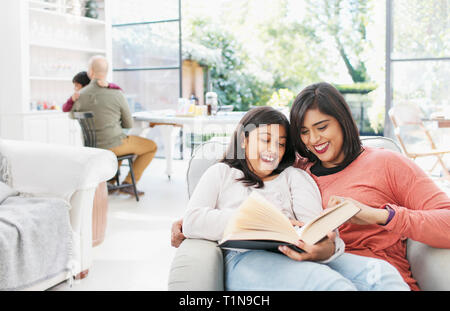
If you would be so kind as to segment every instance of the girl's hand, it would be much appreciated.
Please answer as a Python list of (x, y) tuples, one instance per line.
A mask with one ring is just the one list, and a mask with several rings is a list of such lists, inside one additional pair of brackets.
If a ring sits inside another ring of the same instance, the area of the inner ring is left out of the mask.
[(72, 101), (74, 102), (78, 100), (80, 96), (79, 92), (74, 92), (74, 94), (72, 96)]
[(361, 209), (360, 211), (347, 222), (360, 225), (367, 225), (374, 224), (385, 225), (389, 215), (389, 213), (386, 209), (374, 208), (366, 205), (355, 200), (351, 198), (335, 196), (332, 196), (329, 201), (327, 207), (328, 208), (335, 206), (341, 203), (346, 200), (351, 202), (357, 206)]
[(305, 224), (304, 223), (295, 219), (289, 219), (292, 225), (295, 226), (301, 227)]
[(178, 248), (183, 241), (186, 238), (182, 232), (182, 226), (183, 220), (181, 219), (176, 221), (172, 224), (171, 235), (171, 245), (176, 248)]
[(99, 87), (106, 88), (110, 85), (109, 84), (107, 81), (103, 80), (97, 80), (97, 83)]
[(297, 242), (296, 246), (305, 251), (305, 253), (300, 253), (292, 249), (287, 246), (280, 246), (279, 249), (281, 252), (293, 260), (302, 261), (308, 260), (309, 261), (321, 261), (325, 260), (329, 258), (334, 254), (335, 250), (335, 242), (336, 234), (337, 233), (333, 232), (328, 233), (326, 238), (313, 245), (307, 244), (300, 240)]

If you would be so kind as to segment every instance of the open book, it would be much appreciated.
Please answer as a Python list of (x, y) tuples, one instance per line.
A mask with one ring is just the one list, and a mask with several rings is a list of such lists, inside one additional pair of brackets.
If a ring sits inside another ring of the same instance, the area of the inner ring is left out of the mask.
[(286, 245), (296, 250), (302, 252), (295, 245), (299, 239), (303, 240), (306, 244), (315, 244), (324, 238), (330, 232), (337, 228), (360, 211), (360, 208), (348, 201), (345, 201), (335, 207), (328, 209), (322, 214), (318, 216), (300, 228), (294, 228), (289, 219), (280, 210), (275, 207), (261, 195), (254, 191), (240, 206), (228, 223), (223, 234), (223, 238), (219, 243), (219, 247), (227, 249), (264, 249), (277, 251), (279, 245)]

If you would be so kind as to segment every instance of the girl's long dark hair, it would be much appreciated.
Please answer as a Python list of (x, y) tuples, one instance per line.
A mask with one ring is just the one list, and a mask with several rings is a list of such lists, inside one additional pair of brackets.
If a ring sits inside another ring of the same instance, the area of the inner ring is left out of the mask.
[(320, 160), (312, 153), (308, 151), (300, 136), (301, 130), (306, 112), (310, 109), (318, 109), (321, 113), (332, 116), (338, 121), (342, 129), (343, 135), (343, 150), (345, 157), (343, 161), (340, 165), (347, 165), (353, 161), (362, 151), (362, 145), (356, 123), (352, 116), (351, 111), (343, 96), (335, 87), (328, 83), (322, 82), (308, 86), (300, 92), (294, 101), (290, 114), (290, 130), (294, 146), (299, 155), (307, 159), (311, 162), (316, 162)]
[(257, 188), (262, 188), (264, 184), (263, 180), (253, 173), (249, 167), (245, 155), (245, 151), (242, 147), (244, 137), (248, 137), (251, 131), (263, 125), (268, 125), (277, 124), (285, 128), (287, 136), (285, 152), (278, 166), (270, 175), (271, 176), (279, 174), (285, 169), (290, 166), (292, 166), (295, 160), (295, 154), (289, 129), (289, 122), (286, 116), (282, 113), (274, 108), (265, 106), (252, 109), (245, 114), (239, 123), (233, 135), (230, 143), (224, 157), (220, 162), (225, 163), (231, 167), (241, 170), (245, 176), (237, 180), (242, 182), (247, 186), (252, 186), (257, 185)]

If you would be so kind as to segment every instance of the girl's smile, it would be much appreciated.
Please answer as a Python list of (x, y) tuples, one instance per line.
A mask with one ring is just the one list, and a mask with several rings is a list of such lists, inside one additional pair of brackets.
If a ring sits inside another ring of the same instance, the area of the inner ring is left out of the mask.
[(266, 152), (262, 152), (260, 155), (261, 162), (262, 161), (268, 163), (273, 163), (278, 157), (276, 153)]
[(248, 137), (245, 138), (245, 154), (247, 162), (251, 171), (263, 180), (269, 178), (269, 176), (278, 166), (285, 152), (287, 137), (286, 130), (284, 127), (277, 124), (273, 124), (271, 125), (263, 125), (249, 132)]

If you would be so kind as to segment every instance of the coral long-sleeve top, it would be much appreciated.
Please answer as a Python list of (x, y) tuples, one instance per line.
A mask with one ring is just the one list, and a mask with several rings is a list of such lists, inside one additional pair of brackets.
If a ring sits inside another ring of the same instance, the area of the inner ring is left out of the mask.
[(358, 225), (346, 223), (339, 228), (340, 235), (346, 245), (346, 252), (366, 256), (384, 259), (396, 267), (412, 290), (419, 290), (417, 283), (412, 277), (409, 264), (406, 258), (406, 239), (410, 238), (437, 248), (450, 248), (450, 198), (426, 174), (426, 173), (411, 160), (396, 152), (375, 148), (365, 147), (364, 151), (352, 163), (342, 170), (331, 175), (317, 176), (310, 173), (311, 163), (304, 167), (317, 183), (322, 196), (323, 208), (326, 208), (328, 201), (332, 195), (352, 198), (362, 203), (375, 208), (383, 208), (387, 204), (395, 211), (395, 215), (387, 225)]

